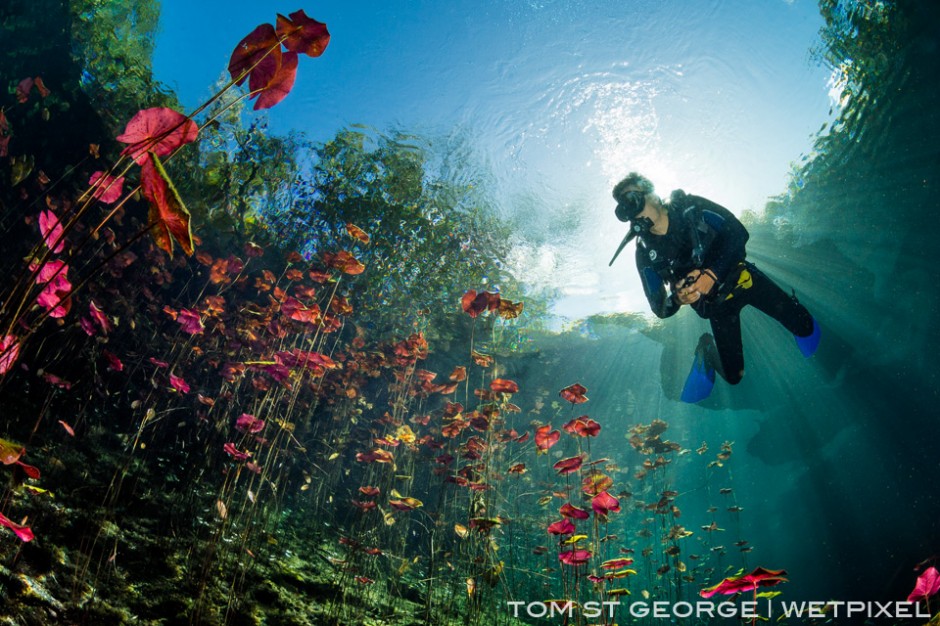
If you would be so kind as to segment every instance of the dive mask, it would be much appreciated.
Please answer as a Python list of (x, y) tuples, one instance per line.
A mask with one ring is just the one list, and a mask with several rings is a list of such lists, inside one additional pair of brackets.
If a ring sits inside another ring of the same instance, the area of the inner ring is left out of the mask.
[(622, 199), (618, 204), (615, 210), (615, 214), (620, 221), (624, 222), (631, 221), (631, 230), (636, 234), (642, 234), (648, 232), (653, 225), (652, 220), (647, 217), (638, 218), (637, 216), (642, 212), (645, 206), (646, 193), (638, 190), (633, 190), (623, 195)]
[(632, 190), (623, 195), (621, 200), (615, 208), (615, 215), (620, 221), (625, 222), (632, 220), (642, 211), (645, 205), (645, 193), (637, 190)]

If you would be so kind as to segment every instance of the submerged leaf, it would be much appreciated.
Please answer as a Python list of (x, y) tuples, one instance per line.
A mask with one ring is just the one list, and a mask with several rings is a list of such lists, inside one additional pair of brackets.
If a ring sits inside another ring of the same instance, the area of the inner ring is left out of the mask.
[(11, 335), (5, 335), (0, 342), (0, 375), (4, 374), (10, 370), (17, 359), (19, 355), (20, 345), (15, 336)]
[(936, 568), (930, 567), (923, 572), (918, 578), (914, 588), (907, 598), (908, 602), (912, 602), (923, 599), (926, 599), (940, 591), (940, 574)]
[(183, 331), (191, 335), (201, 334), (205, 328), (199, 313), (195, 311), (187, 309), (180, 309), (178, 314), (176, 320), (182, 327)]
[[(255, 79), (256, 72), (252, 73), (250, 84), (252, 91), (260, 90), (257, 95), (257, 99), (253, 108), (255, 110), (261, 110), (271, 108), (285, 98), (291, 90), (295, 81), (298, 62), (298, 55), (292, 51), (282, 55), (279, 62), (270, 76), (265, 73), (258, 73), (259, 81), (263, 81), (263, 86), (255, 86), (251, 84)], [(267, 72), (271, 67), (264, 61), (255, 71), (260, 72)]]
[(278, 14), (276, 35), (282, 40), (284, 47), (293, 52), (305, 54), (311, 57), (317, 57), (321, 55), (328, 45), (330, 40), (330, 35), (325, 24), (308, 17), (302, 9), (292, 13), (288, 17)]
[(0, 439), (0, 464), (9, 465), (16, 463), (25, 452), (25, 448), (24, 447), (6, 440)]
[(574, 524), (566, 517), (561, 520), (549, 524), (547, 528), (547, 533), (555, 535), (567, 535), (575, 532), (576, 529)]
[(540, 427), (536, 430), (535, 438), (535, 442), (538, 453), (544, 453), (559, 441), (560, 437), (560, 432), (556, 430), (552, 431), (551, 426), (547, 424)]
[(149, 221), (152, 225), (152, 232), (158, 246), (172, 256), (173, 250), (173, 238), (177, 241), (187, 256), (193, 255), (194, 245), (190, 222), (191, 216), (155, 153), (143, 165), (141, 175), (141, 189), (150, 204)]
[(235, 428), (240, 431), (255, 434), (261, 432), (265, 426), (265, 421), (258, 418), (252, 415), (243, 413), (236, 421)]
[(589, 550), (580, 549), (576, 549), (559, 553), (559, 560), (566, 565), (576, 566), (586, 564), (589, 560), (592, 554)]
[(560, 507), (559, 513), (567, 518), (583, 519), (589, 519), (589, 513), (585, 510), (578, 507), (568, 502)]
[(34, 84), (34, 80), (32, 77), (23, 78), (17, 85), (16, 90), (16, 96), (18, 103), (22, 104), (27, 102), (32, 88)]
[(584, 457), (579, 455), (574, 457), (563, 459), (555, 463), (553, 467), (559, 474), (566, 475), (577, 471), (583, 463)]
[(270, 24), (261, 24), (237, 44), (231, 56), (228, 68), (232, 78), (240, 86), (249, 75), (248, 70), (253, 73), (259, 64), (267, 61), (275, 55), (280, 56), (280, 46), (275, 28)]
[(365, 266), (348, 251), (343, 250), (337, 253), (323, 253), (324, 262), (331, 267), (339, 270), (344, 273), (351, 275), (356, 275), (360, 274), (365, 270)]
[(346, 229), (350, 236), (356, 239), (365, 244), (368, 244), (370, 241), (370, 237), (367, 233), (357, 226), (351, 223), (346, 223)]
[(759, 567), (748, 574), (726, 578), (716, 585), (703, 589), (698, 594), (704, 598), (709, 598), (716, 594), (731, 595), (744, 591), (754, 591), (757, 587), (774, 586), (783, 582), (787, 582), (785, 570), (769, 570)]
[(490, 389), (495, 392), (500, 393), (516, 393), (519, 391), (519, 387), (517, 383), (511, 380), (496, 378), (490, 382)]
[(577, 383), (565, 388), (560, 391), (559, 394), (562, 398), (574, 404), (578, 404), (586, 402), (589, 399), (584, 395), (588, 389)]
[(11, 171), (10, 178), (10, 186), (15, 187), (26, 179), (32, 171), (35, 164), (35, 159), (33, 155), (20, 155), (22, 156), (11, 157), (10, 162)]
[(189, 385), (183, 378), (175, 376), (174, 374), (170, 374), (169, 378), (171, 386), (177, 391), (183, 394), (189, 393), (190, 389)]
[(117, 201), (122, 195), (124, 181), (124, 177), (114, 177), (102, 171), (94, 172), (89, 180), (89, 186), (93, 189), (92, 196), (104, 203), (111, 204)]
[(606, 491), (602, 491), (591, 499), (592, 508), (596, 514), (605, 515), (609, 512), (620, 512), (620, 505), (618, 500)]
[(182, 114), (169, 108), (156, 107), (139, 111), (128, 123), (123, 134), (116, 138), (120, 142), (130, 144), (121, 154), (131, 156), (139, 166), (148, 161), (149, 152), (161, 157), (167, 156), (181, 146), (194, 141), (198, 134), (198, 127), (196, 123)]
[(400, 499), (389, 499), (389, 505), (393, 508), (402, 511), (409, 511), (424, 505), (420, 500), (410, 497), (405, 497)]
[(1, 513), (0, 514), (0, 525), (8, 528), (14, 532), (21, 541), (28, 542), (34, 539), (34, 535), (30, 528), (13, 522)]
[(64, 230), (57, 216), (51, 210), (43, 210), (40, 214), (38, 219), (40, 231), (45, 244), (53, 253), (58, 254), (64, 250), (65, 242), (63, 235)]
[(505, 319), (515, 319), (523, 312), (524, 306), (524, 302), (512, 302), (502, 298), (499, 303), (498, 312), (499, 316)]

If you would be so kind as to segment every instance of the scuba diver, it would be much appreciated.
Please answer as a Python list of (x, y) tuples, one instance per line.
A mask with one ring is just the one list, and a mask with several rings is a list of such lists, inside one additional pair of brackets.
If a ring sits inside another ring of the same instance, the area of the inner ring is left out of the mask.
[(703, 334), (696, 348), (694, 361), (680, 397), (683, 401), (693, 403), (708, 397), (714, 384), (716, 371), (731, 385), (739, 383), (744, 373), (744, 360), (739, 311), (750, 304), (779, 322), (794, 335), (798, 348), (807, 359), (814, 354), (819, 344), (820, 330), (818, 323), (794, 295), (790, 296), (746, 259), (745, 245), (750, 235), (739, 220), (727, 209), (706, 199), (677, 190), (672, 193), (668, 205), (655, 195), (653, 183), (639, 173), (632, 172), (614, 187), (613, 196), (617, 203), (615, 214), (620, 221), (632, 224), (611, 261), (611, 265), (629, 241), (636, 237), (636, 263), (647, 299), (654, 314), (661, 318), (671, 317), (684, 305), (690, 305), (700, 317), (709, 320), (712, 333)]

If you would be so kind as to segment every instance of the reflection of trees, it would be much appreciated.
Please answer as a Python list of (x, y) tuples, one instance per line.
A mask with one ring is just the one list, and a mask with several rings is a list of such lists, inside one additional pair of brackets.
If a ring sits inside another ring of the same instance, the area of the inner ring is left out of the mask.
[(937, 60), (936, 31), (940, 18), (936, 3), (899, 2), (892, 3), (822, 0), (820, 6), (827, 25), (823, 30), (819, 58), (841, 73), (845, 81), (843, 107), (828, 132), (817, 139), (811, 159), (793, 173), (789, 191), (769, 204), (766, 218), (796, 235), (800, 243), (828, 238), (846, 255), (870, 269), (882, 286), (873, 295), (897, 315), (921, 308), (925, 302), (910, 299), (917, 289), (901, 288), (895, 277), (904, 275), (931, 251), (939, 200), (932, 190), (938, 166), (935, 70)]
[[(811, 493), (821, 477), (832, 474), (831, 459), (812, 450), (839, 449), (838, 438), (862, 446), (870, 440), (892, 468), (877, 480), (893, 485), (890, 495), (878, 494), (883, 511), (897, 505), (910, 512), (905, 522), (926, 529), (936, 517), (936, 501), (919, 486), (904, 480), (936, 464), (933, 444), (918, 434), (936, 429), (935, 357), (940, 347), (940, 332), (935, 321), (940, 311), (931, 276), (940, 204), (935, 190), (940, 156), (938, 148), (937, 35), (940, 4), (905, 0), (891, 3), (821, 0), (820, 5), (826, 24), (817, 56), (844, 79), (843, 105), (827, 132), (818, 137), (808, 162), (794, 169), (788, 191), (771, 202), (763, 219), (775, 224), (779, 242), (767, 256), (770, 269), (790, 273), (798, 291), (828, 326), (818, 360), (832, 354), (844, 364), (844, 371), (831, 382), (839, 388), (815, 405), (804, 395), (799, 411), (774, 414), (748, 444), (748, 451), (774, 463), (810, 458), (810, 471), (800, 478), (795, 493)], [(891, 519), (877, 519), (870, 525), (847, 524), (827, 543), (843, 571), (861, 568), (877, 559), (886, 571), (915, 562), (922, 550), (914, 541), (889, 541), (891, 555), (857, 548), (876, 538), (899, 537)], [(828, 496), (821, 513), (846, 515), (856, 501), (873, 496), (861, 473)], [(920, 540), (929, 545), (937, 541), (936, 531), (929, 531)], [(853, 409), (846, 416), (837, 412), (840, 401)], [(903, 586), (893, 581), (893, 595), (904, 593)], [(846, 430), (840, 438), (834, 437), (837, 426)], [(904, 416), (901, 423), (889, 419), (891, 415)], [(832, 345), (833, 336), (845, 343)]]
[(440, 179), (428, 180), (428, 153), (415, 139), (397, 135), (373, 137), (347, 129), (325, 143), (311, 147), (312, 169), (294, 181), (292, 201), (264, 214), (278, 242), (311, 254), (349, 246), (351, 242), (346, 226), (349, 222), (369, 232), (372, 241), (362, 250), (361, 259), (369, 269), (350, 289), (359, 314), (380, 332), (410, 328), (421, 314), (436, 330), (451, 326), (463, 290), (498, 285), (508, 294), (512, 286), (510, 277), (500, 270), (500, 260), (509, 254), (509, 230), (475, 191)]
[(176, 100), (175, 95), (168, 93), (154, 79), (151, 65), (161, 6), (154, 0), (81, 0), (68, 3), (71, 16), (71, 28), (74, 44), (71, 53), (82, 66), (82, 87), (109, 128), (115, 131), (120, 130), (126, 122), (139, 109), (142, 100), (150, 106), (173, 106)]

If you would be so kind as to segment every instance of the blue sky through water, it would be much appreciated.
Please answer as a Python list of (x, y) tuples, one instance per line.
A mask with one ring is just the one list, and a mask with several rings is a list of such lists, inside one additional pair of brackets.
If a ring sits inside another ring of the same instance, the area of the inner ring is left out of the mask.
[(269, 114), (274, 131), (301, 130), (314, 140), (327, 140), (344, 125), (361, 124), (382, 131), (394, 128), (440, 137), (470, 136), (477, 163), (492, 172), (493, 194), (504, 214), (520, 223), (520, 238), (510, 265), (524, 269), (524, 278), (535, 287), (557, 287), (563, 294), (555, 312), (571, 318), (597, 312), (647, 309), (628, 249), (611, 270), (606, 266), (624, 231), (612, 214), (611, 186), (633, 168), (650, 175), (663, 196), (676, 187), (707, 196), (737, 213), (762, 207), (767, 197), (783, 192), (790, 165), (810, 150), (813, 136), (829, 119), (828, 71), (809, 58), (823, 20), (810, 0), (618, 0), (454, 0), (281, 2), (164, 0), (155, 63), (157, 77), (175, 88), (190, 110), (204, 100), (225, 68), (234, 45), (257, 25), (301, 8), (329, 27), (333, 40), (320, 59), (302, 58), (293, 92)]

